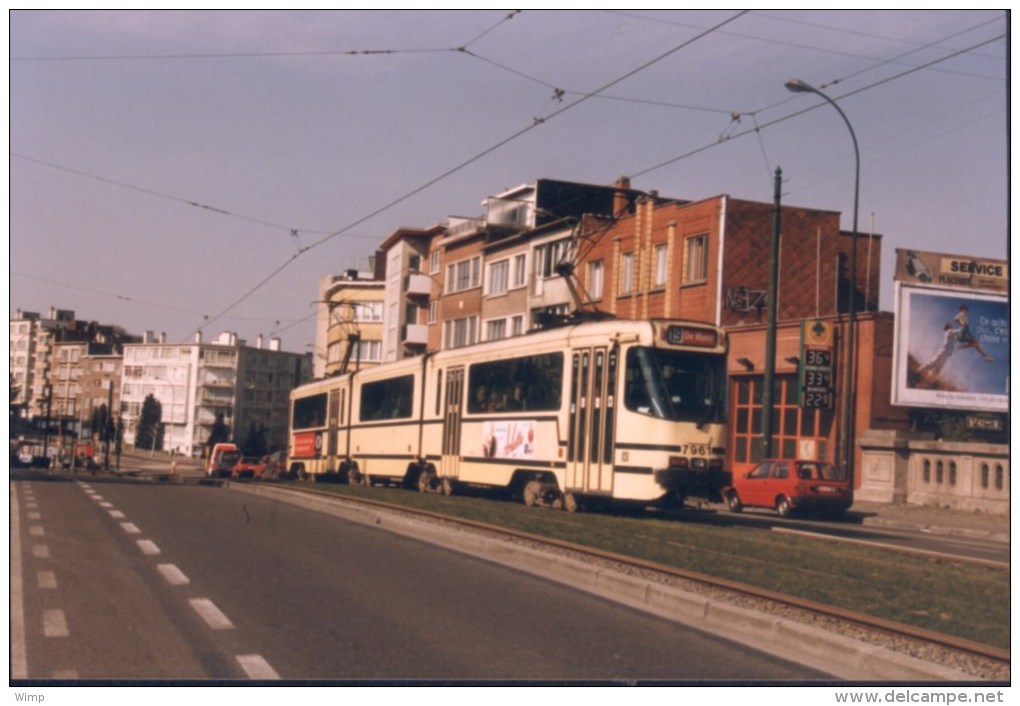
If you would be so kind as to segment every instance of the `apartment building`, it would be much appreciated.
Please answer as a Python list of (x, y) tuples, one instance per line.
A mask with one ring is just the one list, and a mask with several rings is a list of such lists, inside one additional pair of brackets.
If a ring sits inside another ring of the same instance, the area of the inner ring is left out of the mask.
[(335, 374), (343, 370), (379, 364), (383, 359), (383, 344), (386, 283), (377, 277), (375, 272), (349, 270), (341, 275), (320, 278), (317, 302), (319, 307), (313, 363), (313, 376), (319, 378)]
[(125, 346), (121, 406), (125, 443), (134, 444), (144, 400), (151, 394), (161, 405), (163, 429), (162, 448), (190, 456), (201, 456), (217, 419), (228, 426), (232, 440), (242, 444), (251, 429), (259, 430), (269, 447), (285, 448), (287, 444), (290, 390), (311, 378), (310, 356), (280, 351), (279, 339), (271, 339), (265, 349), (261, 336), (254, 347), (232, 333), (224, 333), (212, 342), (166, 343), (164, 337), (149, 337), (142, 343)]

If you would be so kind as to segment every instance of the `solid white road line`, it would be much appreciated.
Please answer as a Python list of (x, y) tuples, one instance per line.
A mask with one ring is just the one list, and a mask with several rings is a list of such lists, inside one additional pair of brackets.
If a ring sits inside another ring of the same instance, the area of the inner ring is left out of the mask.
[(191, 584), (188, 578), (175, 564), (160, 564), (156, 568), (164, 578), (170, 585), (177, 586)]
[(188, 599), (191, 605), (207, 624), (211, 629), (218, 630), (233, 629), (234, 625), (230, 621), (211, 600), (204, 598)]
[(280, 679), (279, 675), (262, 656), (256, 654), (254, 655), (237, 655), (236, 658), (242, 668), (250, 678), (258, 680), (273, 680)]

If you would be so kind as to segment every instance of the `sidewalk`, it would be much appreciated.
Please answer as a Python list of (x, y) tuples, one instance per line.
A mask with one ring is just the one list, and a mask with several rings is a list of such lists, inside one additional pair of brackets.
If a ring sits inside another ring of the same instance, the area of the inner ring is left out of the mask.
[(848, 510), (849, 514), (861, 517), (863, 525), (871, 525), (889, 528), (920, 529), (928, 531), (934, 534), (965, 536), (976, 538), (986, 538), (992, 541), (1010, 543), (1010, 516), (914, 505), (898, 505), (858, 501)]

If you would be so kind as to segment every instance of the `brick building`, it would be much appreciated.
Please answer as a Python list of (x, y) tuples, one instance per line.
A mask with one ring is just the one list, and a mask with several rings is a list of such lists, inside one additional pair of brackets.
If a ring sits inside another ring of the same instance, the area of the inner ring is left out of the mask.
[[(761, 420), (773, 205), (736, 199), (723, 195), (693, 202), (664, 200), (651, 193), (609, 226), (593, 223), (578, 234), (577, 274), (589, 298), (585, 305), (624, 318), (683, 318), (710, 322), (725, 326), (729, 334), (730, 413), (729, 466), (738, 474), (762, 458)], [(775, 455), (838, 459), (839, 405), (821, 409), (800, 408), (799, 381), (801, 322), (806, 319), (831, 322), (836, 337), (835, 400), (843, 399), (840, 342), (845, 338), (846, 288), (853, 235), (839, 229), (838, 212), (783, 206), (781, 214), (773, 434)], [(893, 326), (891, 315), (876, 313), (879, 290), (880, 236), (858, 236), (855, 290), (858, 326), (856, 335), (857, 371), (853, 392), (856, 408), (854, 426), (858, 434), (869, 428), (897, 428), (908, 424), (904, 412), (889, 405)]]

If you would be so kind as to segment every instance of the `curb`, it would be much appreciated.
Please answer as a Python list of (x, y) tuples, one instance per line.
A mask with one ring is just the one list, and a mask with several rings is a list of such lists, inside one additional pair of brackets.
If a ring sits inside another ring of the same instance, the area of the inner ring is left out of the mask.
[(473, 556), (579, 589), (611, 601), (739, 643), (823, 672), (842, 680), (865, 681), (975, 681), (973, 675), (828, 632), (819, 628), (719, 601), (556, 554), (545, 553), (522, 545), (432, 523), (421, 522), (390, 511), (355, 506), (339, 498), (324, 498), (282, 488), (226, 483), (226, 487), (250, 494), (267, 497), (364, 524)]

